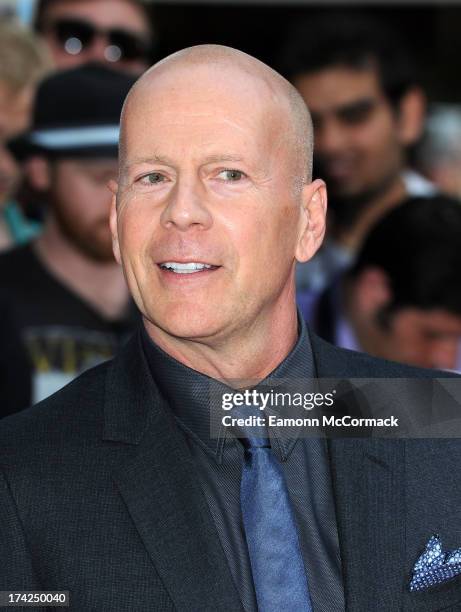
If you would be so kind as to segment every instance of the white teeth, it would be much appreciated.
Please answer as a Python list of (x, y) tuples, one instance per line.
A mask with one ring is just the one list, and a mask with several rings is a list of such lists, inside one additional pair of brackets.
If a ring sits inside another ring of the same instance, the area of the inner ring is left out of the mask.
[(168, 269), (176, 273), (183, 274), (189, 274), (197, 272), (206, 269), (212, 268), (214, 266), (207, 264), (191, 262), (184, 263), (170, 262), (161, 263), (161, 267)]

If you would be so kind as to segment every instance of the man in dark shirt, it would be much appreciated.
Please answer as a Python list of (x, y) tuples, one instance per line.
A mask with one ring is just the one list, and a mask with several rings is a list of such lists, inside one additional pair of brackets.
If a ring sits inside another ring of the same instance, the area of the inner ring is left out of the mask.
[[(73, 610), (237, 612), (258, 610), (268, 612), (436, 610), (461, 602), (460, 579), (449, 581), (413, 567), (432, 532), (440, 534), (447, 548), (456, 548), (460, 517), (460, 485), (449, 476), (459, 466), (461, 451), (458, 441), (346, 440), (305, 439), (305, 431), (283, 433), (283, 426), (250, 428), (236, 418), (235, 426), (225, 426), (217, 399), (223, 390), (252, 420), (254, 408), (260, 415), (262, 398), (254, 405), (237, 403), (239, 392), (259, 393), (273, 385), (290, 392), (312, 390), (310, 378), (427, 377), (421, 384), (432, 387), (425, 372), (332, 347), (307, 331), (295, 307), (295, 262), (308, 260), (320, 245), (324, 231), (326, 200), (324, 181), (311, 181), (312, 135), (308, 112), (300, 96), (282, 77), (260, 62), (232, 48), (206, 45), (180, 51), (155, 65), (132, 88), (122, 112), (119, 181), (112, 183), (111, 228), (116, 259), (121, 262), (132, 294), (143, 316), (143, 327), (113, 361), (94, 368), (38, 406), (8, 418), (0, 424), (0, 557), (10, 560), (0, 568), (0, 590), (69, 590)], [(399, 400), (406, 407), (415, 405), (415, 399), (402, 384)], [(453, 577), (457, 571), (453, 565), (441, 569)]]
[[(5, 307), (15, 320), (30, 363), (31, 394), (8, 393), (0, 409), (0, 417), (24, 408), (45, 398), (69, 382), (84, 370), (111, 357), (137, 324), (138, 316), (129, 296), (122, 272), (113, 257), (108, 220), (111, 195), (106, 183), (117, 174), (117, 159), (118, 119), (124, 98), (135, 79), (96, 65), (91, 65), (49, 76), (39, 87), (34, 112), (34, 123), (30, 131), (20, 137), (10, 145), (17, 157), (26, 163), (28, 178), (33, 188), (47, 204), (43, 233), (29, 244), (18, 247), (0, 256), (0, 282)], [(0, 389), (24, 388), (22, 371), (12, 362), (8, 378)], [(83, 90), (86, 97), (82, 100), (78, 97)]]

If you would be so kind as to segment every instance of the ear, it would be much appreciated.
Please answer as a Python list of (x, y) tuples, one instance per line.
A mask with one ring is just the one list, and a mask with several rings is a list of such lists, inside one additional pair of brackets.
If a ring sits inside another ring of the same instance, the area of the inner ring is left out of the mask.
[(28, 159), (24, 164), (25, 173), (33, 189), (43, 192), (49, 190), (51, 185), (51, 170), (50, 163), (45, 158), (36, 156)]
[(358, 313), (367, 318), (375, 316), (376, 312), (390, 302), (392, 298), (392, 294), (387, 274), (381, 269), (376, 267), (370, 267), (363, 270), (354, 281), (355, 285), (355, 305)]
[(116, 181), (112, 180), (108, 182), (108, 187), (112, 193), (112, 197), (111, 204), (109, 221), (112, 238), (112, 245), (114, 256), (118, 264), (121, 265), (121, 257), (118, 236), (117, 209), (117, 199), (118, 185)]
[(427, 102), (424, 92), (418, 87), (412, 87), (402, 98), (399, 105), (399, 116), (398, 121), (400, 142), (407, 147), (417, 142), (421, 136), (424, 126)]
[(324, 237), (326, 225), (327, 197), (325, 182), (320, 179), (317, 179), (309, 184), (304, 186), (302, 192), (302, 211), (300, 232), (296, 249), (295, 256), (297, 261), (302, 263), (311, 259), (320, 246)]

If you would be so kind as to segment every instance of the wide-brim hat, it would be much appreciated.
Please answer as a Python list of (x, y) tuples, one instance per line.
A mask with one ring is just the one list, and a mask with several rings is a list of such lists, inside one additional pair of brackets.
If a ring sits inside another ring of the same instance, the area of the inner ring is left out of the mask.
[(89, 64), (72, 69), (55, 73), (42, 81), (38, 88), (36, 95), (31, 129), (7, 143), (8, 147), (15, 157), (20, 161), (35, 154), (56, 158), (63, 157), (117, 157), (119, 133), (120, 116), (124, 100), (136, 79), (129, 75), (98, 64)]

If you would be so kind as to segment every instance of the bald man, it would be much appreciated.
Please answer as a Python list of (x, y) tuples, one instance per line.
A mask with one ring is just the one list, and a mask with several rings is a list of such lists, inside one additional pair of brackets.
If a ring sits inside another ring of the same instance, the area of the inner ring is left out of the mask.
[[(460, 486), (449, 478), (461, 457), (458, 441), (418, 442), (309, 438), (304, 430), (271, 425), (271, 418), (285, 414), (276, 403), (263, 412), (273, 387), (312, 398), (312, 378), (425, 377), (427, 373), (332, 347), (307, 331), (295, 308), (294, 263), (311, 258), (323, 240), (327, 194), (322, 180), (311, 181), (312, 133), (308, 111), (292, 86), (265, 65), (239, 51), (217, 46), (201, 46), (178, 52), (155, 65), (136, 83), (125, 102), (121, 125), (119, 178), (112, 185), (111, 227), (114, 250), (144, 321), (137, 334), (113, 361), (93, 369), (44, 402), (0, 423), (0, 557), (0, 591), (69, 591), (71, 609), (82, 611), (312, 611), (440, 610), (461, 601), (461, 582), (442, 579), (432, 591), (412, 567), (431, 533), (440, 533), (450, 547), (459, 546)], [(413, 399), (402, 394), (405, 407)]]

